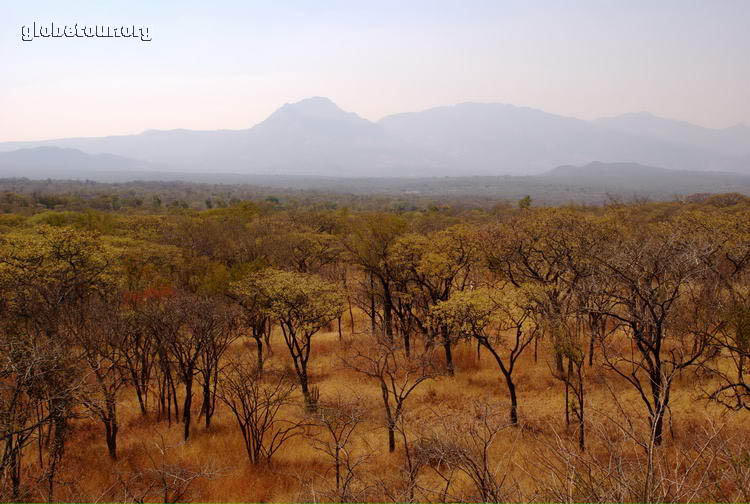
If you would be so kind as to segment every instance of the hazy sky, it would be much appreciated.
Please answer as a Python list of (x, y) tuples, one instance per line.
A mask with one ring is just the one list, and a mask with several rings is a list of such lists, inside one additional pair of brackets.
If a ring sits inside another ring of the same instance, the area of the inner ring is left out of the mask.
[[(750, 0), (613, 0), (539, 1), (421, 0), (187, 1), (183, 0), (71, 1), (1, 0), (0, 5), (0, 141), (133, 133), (149, 128), (232, 129), (251, 127), (284, 103), (316, 95), (327, 96), (343, 108), (373, 120), (393, 113), (469, 101), (512, 103), (586, 119), (642, 110), (711, 127), (727, 127), (750, 119)], [(36, 23), (130, 25), (149, 26), (153, 40), (52, 38), (21, 41), (21, 26)]]

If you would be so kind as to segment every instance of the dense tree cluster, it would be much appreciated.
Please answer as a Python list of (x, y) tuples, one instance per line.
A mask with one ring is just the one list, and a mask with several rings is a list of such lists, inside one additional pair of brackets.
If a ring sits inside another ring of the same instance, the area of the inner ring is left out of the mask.
[[(682, 184), (675, 180), (649, 182), (634, 178), (632, 186), (620, 177), (607, 183), (589, 181), (584, 178), (568, 181), (543, 177), (511, 176), (368, 178), (342, 178), (265, 175), (247, 176), (191, 174), (174, 173), (171, 180), (161, 180), (166, 174), (153, 174), (156, 180), (109, 182), (93, 180), (0, 178), (0, 212), (11, 212), (29, 215), (40, 210), (54, 210), (75, 212), (58, 218), (75, 219), (76, 213), (90, 209), (100, 211), (166, 213), (190, 209), (199, 210), (227, 208), (248, 200), (264, 206), (295, 208), (316, 208), (331, 210), (344, 207), (357, 210), (394, 212), (482, 208), (541, 205), (562, 205), (571, 202), (594, 205), (655, 200), (665, 201), (704, 202), (716, 206), (724, 206), (747, 202), (750, 191), (746, 180), (739, 178), (731, 183), (714, 181), (709, 177), (699, 182)], [(718, 194), (731, 188), (739, 192)], [(104, 173), (101, 180), (108, 180)]]
[[(454, 207), (380, 211), (214, 199), (207, 209), (165, 209), (136, 195), (59, 211), (49, 209), (72, 204), (68, 196), (23, 197), (6, 192), (0, 226), (0, 498), (13, 500), (58, 499), (58, 473), (80, 426), (96, 422), (108, 449), (101, 456), (119, 459), (123, 403), (136, 404), (143, 421), (178, 426), (187, 445), (196, 429), (210, 430), (217, 411), (230, 416), (250, 466), (269, 466), (292, 440), (307, 438), (336, 468), (318, 500), (633, 500), (746, 499), (750, 473), (746, 451), (722, 440), (720, 431), (707, 433), (691, 456), (670, 452), (669, 426), (678, 421), (672, 407), (676, 394), (689, 394), (709, 406), (726, 409), (732, 422), (746, 422), (750, 403), (750, 205), (745, 198), (715, 197), (695, 202), (612, 204), (600, 207), (535, 207), (530, 199), (485, 210)], [(214, 474), (211, 469), (169, 466), (169, 447), (160, 443), (161, 456), (102, 492), (109, 499), (137, 500), (184, 499), (190, 482)], [(484, 397), (467, 397), (464, 405), (435, 402), (429, 409), (409, 407), (416, 392), (468, 373), (454, 358), (458, 347), (470, 347), (477, 358), (493, 361), (494, 383)], [(504, 477), (494, 445), (500, 437), (524, 435), (542, 430), (537, 468), (552, 476), (538, 479), (533, 491)], [(540, 428), (525, 424), (525, 396), (518, 386), (518, 370), (523, 366), (541, 365), (559, 386), (548, 390), (546, 400), (560, 404), (558, 423)], [(338, 333), (338, 365), (327, 371), (362, 379), (374, 393), (367, 397), (325, 390), (312, 370), (321, 333)], [(382, 452), (397, 452), (403, 465), (391, 479), (369, 480), (363, 468)], [(381, 448), (357, 440), (368, 418), (378, 418), (385, 431)], [(633, 391), (640, 404), (622, 405), (616, 389)], [(675, 385), (686, 378), (696, 384), (692, 389)], [(179, 484), (164, 474), (180, 474)]]

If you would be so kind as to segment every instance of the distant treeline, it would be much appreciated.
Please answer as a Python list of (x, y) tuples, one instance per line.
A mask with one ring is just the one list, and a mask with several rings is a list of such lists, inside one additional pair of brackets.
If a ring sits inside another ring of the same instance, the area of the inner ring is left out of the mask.
[(670, 201), (688, 203), (709, 201), (721, 206), (749, 200), (740, 186), (736, 192), (715, 195), (711, 192), (683, 194), (660, 191), (608, 191), (602, 188), (545, 183), (531, 177), (471, 177), (412, 179), (339, 179), (281, 177), (263, 179), (268, 185), (190, 182), (186, 181), (138, 181), (109, 183), (86, 180), (31, 180), (24, 178), (0, 178), (0, 212), (30, 214), (46, 210), (79, 211), (83, 210), (167, 212), (176, 209), (202, 210), (231, 207), (247, 201), (279, 208), (314, 208), (331, 210), (345, 208), (353, 210), (400, 212), (431, 210), (455, 212), (477, 209), (489, 211), (516, 206), (518, 201), (528, 197), (534, 206), (549, 206), (569, 204), (595, 206), (653, 201)]

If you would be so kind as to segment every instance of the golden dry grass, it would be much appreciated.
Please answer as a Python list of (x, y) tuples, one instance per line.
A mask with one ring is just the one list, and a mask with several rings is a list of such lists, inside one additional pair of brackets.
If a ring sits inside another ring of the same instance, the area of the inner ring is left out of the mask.
[[(93, 419), (76, 419), (59, 478), (58, 498), (66, 500), (109, 500), (122, 498), (122, 481), (140, 470), (160, 463), (159, 446), (170, 446), (167, 462), (190, 468), (210, 467), (216, 473), (213, 477), (198, 479), (190, 486), (189, 497), (195, 500), (215, 502), (286, 502), (312, 499), (311, 489), (331, 488), (332, 483), (331, 460), (313, 448), (305, 436), (295, 437), (277, 453), (270, 467), (254, 466), (249, 463), (239, 431), (229, 410), (219, 405), (211, 427), (208, 432), (197, 417), (189, 442), (182, 443), (182, 425), (141, 417), (134, 393), (124, 390), (119, 405), (121, 429), (118, 439), (119, 460), (113, 463), (108, 457), (101, 424)], [(544, 345), (540, 345), (538, 361), (534, 362), (532, 348), (520, 360), (516, 374), (522, 429), (506, 428), (492, 448), (493, 456), (512, 472), (514, 481), (526, 496), (532, 496), (537, 483), (529, 462), (540, 456), (540, 440), (550, 440), (555, 433), (574, 441), (575, 427), (566, 428), (564, 421), (563, 385), (550, 374), (552, 360)], [(361, 396), (370, 407), (367, 419), (357, 430), (355, 449), (369, 446), (375, 452), (364, 468), (369, 479), (392, 480), (403, 465), (403, 448), (400, 439), (395, 453), (388, 453), (380, 392), (376, 384), (342, 365), (340, 355), (347, 350), (335, 331), (318, 334), (314, 339), (310, 373), (312, 383), (319, 387), (323, 399), (340, 394)], [(506, 388), (494, 361), (486, 352), (477, 358), (476, 345), (461, 342), (455, 349), (456, 376), (424, 383), (410, 398), (407, 407), (410, 412), (438, 410), (446, 406), (467, 412), (473, 398), (497, 400), (505, 409), (509, 404)], [(720, 408), (697, 400), (693, 376), (685, 376), (677, 381), (672, 399), (674, 439), (668, 435), (666, 444), (673, 446), (688, 443), (701, 433), (710, 420), (729, 423), (746, 435), (750, 429)], [(642, 417), (645, 410), (634, 390), (615, 376), (607, 374), (596, 366), (587, 370), (588, 409), (615, 412), (609, 385), (629, 412)], [(290, 359), (279, 334), (273, 334), (273, 354), (268, 366), (288, 367)], [(37, 463), (35, 451), (31, 449), (26, 452), (26, 467), (33, 472)], [(424, 426), (415, 421), (409, 433), (414, 439), (421, 434)], [(241, 341), (236, 343), (233, 352), (255, 348)], [(590, 450), (605, 458), (604, 448), (593, 443)]]

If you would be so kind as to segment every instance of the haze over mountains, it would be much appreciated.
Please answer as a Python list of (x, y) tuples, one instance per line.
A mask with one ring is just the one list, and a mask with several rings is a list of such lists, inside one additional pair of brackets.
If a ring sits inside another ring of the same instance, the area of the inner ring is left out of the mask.
[(750, 127), (743, 125), (717, 130), (640, 113), (588, 121), (546, 113), (539, 110), (502, 104), (469, 103), (389, 116), (375, 122), (342, 110), (327, 98), (315, 97), (282, 106), (262, 122), (246, 130), (195, 131), (191, 130), (148, 131), (134, 135), (0, 143), (0, 175), (24, 176), (35, 171), (78, 177), (81, 172), (185, 172), (346, 177), (538, 175), (561, 165), (582, 165), (594, 162), (639, 164), (674, 170), (750, 173)]

